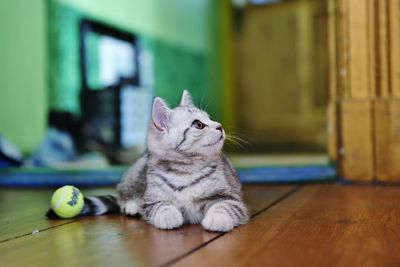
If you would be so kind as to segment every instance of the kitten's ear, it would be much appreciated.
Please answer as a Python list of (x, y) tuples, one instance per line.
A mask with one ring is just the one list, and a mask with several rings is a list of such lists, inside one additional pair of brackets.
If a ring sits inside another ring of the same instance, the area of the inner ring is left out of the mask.
[(162, 131), (166, 130), (168, 128), (170, 119), (170, 114), (171, 110), (170, 109), (167, 105), (161, 98), (157, 97), (153, 101), (152, 118), (153, 124), (157, 130)]
[(192, 98), (191, 97), (188, 91), (186, 90), (184, 90), (182, 94), (181, 103), (180, 101), (180, 106), (193, 106)]

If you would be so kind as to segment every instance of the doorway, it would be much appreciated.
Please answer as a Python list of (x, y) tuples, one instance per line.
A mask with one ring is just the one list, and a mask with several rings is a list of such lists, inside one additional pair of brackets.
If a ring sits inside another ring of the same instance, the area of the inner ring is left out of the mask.
[(238, 127), (253, 141), (253, 150), (286, 152), (295, 151), (324, 153), (326, 145), (326, 113), (328, 93), (328, 73), (327, 22), (326, 5), (324, 1), (283, 1), (278, 3), (266, 4), (250, 4), (245, 8), (237, 11), (235, 17), (235, 46), (237, 97), (240, 101), (240, 109), (246, 112), (238, 112)]

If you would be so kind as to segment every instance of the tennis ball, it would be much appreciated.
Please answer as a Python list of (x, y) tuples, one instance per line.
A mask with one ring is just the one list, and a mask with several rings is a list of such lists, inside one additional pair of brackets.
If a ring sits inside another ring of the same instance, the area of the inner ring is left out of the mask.
[(66, 185), (56, 190), (53, 195), (51, 199), (51, 208), (59, 217), (64, 218), (72, 218), (78, 215), (81, 211), (83, 207), (84, 202), (82, 193), (75, 187), (70, 185)]

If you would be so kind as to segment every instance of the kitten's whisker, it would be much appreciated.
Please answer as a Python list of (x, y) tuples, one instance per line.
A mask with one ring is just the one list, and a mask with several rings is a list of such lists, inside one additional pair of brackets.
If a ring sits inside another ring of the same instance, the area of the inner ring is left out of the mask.
[(243, 140), (247, 140), (244, 138), (248, 138), (248, 136), (244, 135), (240, 136), (238, 133), (230, 132), (229, 131), (228, 135), (234, 138), (238, 138)]
[(198, 103), (199, 98), (198, 100), (197, 90), (195, 90), (194, 93), (194, 99), (192, 100), (195, 100), (195, 103)]
[[(242, 144), (242, 142), (234, 138), (231, 137), (233, 136), (228, 136), (227, 135), (226, 140), (233, 145), (242, 148), (240, 149), (245, 149), (244, 144)], [(245, 144), (247, 145), (250, 143)]]
[(234, 142), (231, 140), (227, 140), (229, 144), (233, 145), (235, 147), (239, 147), (239, 148), (244, 150), (245, 148), (242, 144)]
[(246, 149), (247, 146), (251, 145), (251, 143), (243, 139), (230, 134), (229, 135), (228, 133), (226, 138), (228, 141), (229, 142), (234, 145), (241, 148), (242, 149)]
[(240, 143), (243, 143), (248, 145), (252, 144), (247, 140), (245, 139), (234, 135), (230, 133), (228, 134), (226, 134), (228, 140), (229, 139), (234, 140)]
[(200, 109), (203, 110), (204, 110), (203, 106), (204, 102), (204, 99), (205, 95), (203, 93), (201, 100)]
[(239, 138), (229, 137), (228, 139), (232, 141), (234, 141), (241, 144), (251, 145), (251, 143), (245, 140), (243, 140)]
[(211, 102), (212, 104), (213, 99), (212, 99), (210, 100), (206, 103), (206, 105), (204, 109), (201, 110), (207, 110), (208, 107)]
[(249, 138), (249, 136), (250, 135), (239, 132), (229, 131), (229, 134), (235, 136), (246, 138)]

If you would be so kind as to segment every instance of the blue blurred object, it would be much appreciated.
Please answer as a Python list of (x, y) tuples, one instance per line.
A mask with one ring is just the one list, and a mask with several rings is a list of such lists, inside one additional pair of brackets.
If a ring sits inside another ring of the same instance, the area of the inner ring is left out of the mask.
[(120, 180), (123, 173), (126, 169), (126, 167), (115, 167), (111, 168), (97, 170), (89, 169), (74, 170), (72, 169), (57, 170), (49, 168), (9, 168), (0, 170), (0, 187), (59, 187), (67, 184), (79, 187), (111, 186), (117, 184)]
[(47, 132), (43, 141), (38, 148), (24, 163), (27, 166), (45, 167), (52, 166), (57, 166), (61, 162), (71, 161), (77, 159), (77, 154), (75, 150), (74, 142), (72, 138), (68, 133), (58, 130), (55, 128), (50, 127)]
[[(0, 186), (29, 187), (41, 187), (45, 186), (52, 187), (56, 187), (68, 184), (76, 186), (112, 186), (119, 182), (123, 173), (128, 167), (113, 167), (102, 170), (91, 170), (87, 169), (83, 170), (56, 170), (47, 168), (21, 169), (10, 168), (0, 171)], [(331, 165), (310, 165), (308, 166), (272, 166), (245, 168), (239, 168), (237, 171), (242, 183), (292, 183), (315, 182), (322, 182), (335, 180), (337, 175), (335, 167)]]
[(277, 183), (300, 182), (323, 181), (334, 180), (337, 178), (337, 174), (335, 166), (326, 164), (328, 165), (314, 165), (292, 166), (273, 166), (242, 168), (236, 169), (242, 183)]
[(11, 167), (19, 166), (22, 165), (22, 155), (19, 149), (2, 135), (0, 135), (0, 168)]

